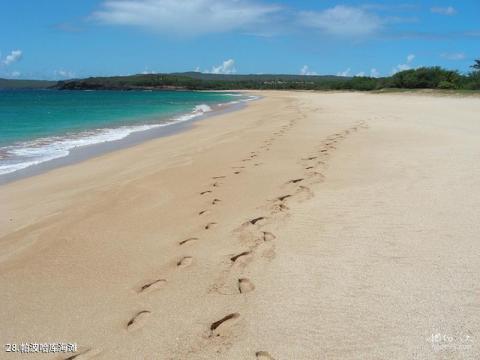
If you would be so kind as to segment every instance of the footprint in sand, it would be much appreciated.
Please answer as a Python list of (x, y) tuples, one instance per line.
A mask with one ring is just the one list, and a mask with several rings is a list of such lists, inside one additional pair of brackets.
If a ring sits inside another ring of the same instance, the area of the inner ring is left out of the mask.
[(257, 351), (255, 355), (257, 360), (275, 360), (268, 352), (264, 351)]
[(199, 240), (197, 237), (190, 237), (192, 238), (188, 238), (179, 242), (179, 245), (182, 245), (191, 244)]
[(218, 224), (215, 222), (211, 222), (207, 224), (204, 227), (205, 230), (208, 230), (212, 228), (216, 225)]
[(247, 278), (241, 278), (239, 279), (238, 280), (238, 289), (240, 293), (247, 293), (253, 291), (255, 288), (254, 284)]
[(310, 177), (314, 181), (318, 183), (319, 182), (323, 182), (325, 180), (325, 176), (321, 173), (316, 171), (314, 171), (308, 174), (309, 179)]
[(167, 282), (167, 280), (165, 279), (154, 279), (156, 280), (152, 280), (142, 283), (144, 284), (137, 288), (137, 293), (141, 294), (150, 293), (157, 290), (161, 289)]
[(293, 179), (287, 182), (287, 184), (291, 184), (289, 183), (295, 184), (304, 180), (303, 178), (299, 178), (297, 179)]
[(273, 233), (267, 231), (263, 231), (262, 234), (262, 239), (266, 242), (271, 241), (277, 238), (276, 237)]
[(138, 312), (128, 321), (126, 328), (127, 327), (128, 332), (129, 331), (134, 331), (139, 329), (143, 327), (151, 313), (152, 312), (147, 310), (143, 310)]
[(227, 177), (225, 176), (216, 176), (212, 177), (212, 179), (222, 179)]
[(211, 213), (211, 211), (207, 210), (203, 210), (199, 212), (198, 215), (207, 215)]
[(286, 200), (288, 198), (292, 196), (293, 195), (288, 194), (286, 195), (284, 195), (277, 198), (277, 200), (281, 201), (282, 202)]
[(204, 195), (208, 193), (212, 193), (212, 191), (211, 190), (208, 190), (201, 192), (200, 195)]
[(216, 198), (213, 200), (212, 201), (212, 205), (216, 205), (217, 203), (221, 202), (221, 200)]
[(210, 326), (210, 330), (211, 334), (210, 336), (219, 336), (224, 335), (225, 332), (238, 321), (240, 317), (240, 313), (232, 313), (227, 315), (221, 319), (212, 323)]
[(295, 194), (295, 198), (301, 201), (309, 200), (310, 199), (314, 197), (314, 193), (309, 187), (305, 186), (299, 186)]
[(282, 202), (281, 202), (277, 204), (273, 204), (273, 205), (271, 208), (271, 214), (273, 215), (280, 212), (285, 212), (291, 209)]
[(230, 260), (234, 263), (238, 261), (240, 259), (251, 254), (251, 251), (245, 251), (243, 252), (238, 254), (231, 257)]
[(260, 223), (259, 225), (265, 221), (266, 219), (265, 217), (261, 216), (256, 218), (255, 218), (248, 221), (243, 224), (244, 226), (247, 225), (257, 225), (255, 224)]
[(177, 267), (181, 268), (185, 268), (190, 266), (193, 262), (193, 258), (189, 256), (186, 256), (182, 258), (176, 263)]

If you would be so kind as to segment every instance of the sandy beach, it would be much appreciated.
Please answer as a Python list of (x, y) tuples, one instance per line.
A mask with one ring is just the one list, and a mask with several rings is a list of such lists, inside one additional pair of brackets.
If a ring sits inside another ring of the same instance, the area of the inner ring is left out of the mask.
[(248, 104), (244, 109), (199, 121), (191, 129), (0, 186), (0, 343), (77, 343), (79, 355), (0, 353), (0, 359), (294, 359), (480, 359), (480, 219), (480, 98), (406, 93), (391, 94), (284, 92), (258, 92), (263, 98)]

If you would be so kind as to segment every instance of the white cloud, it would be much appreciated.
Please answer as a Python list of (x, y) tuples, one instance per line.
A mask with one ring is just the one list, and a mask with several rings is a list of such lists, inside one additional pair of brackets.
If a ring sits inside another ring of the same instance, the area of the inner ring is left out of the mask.
[(337, 6), (318, 12), (310, 11), (300, 12), (299, 19), (302, 24), (309, 27), (317, 28), (331, 35), (344, 36), (362, 36), (374, 34), (382, 28), (382, 20), (374, 14), (368, 12), (364, 9), (350, 6), (337, 5)]
[(233, 74), (237, 72), (236, 68), (235, 67), (235, 62), (233, 59), (229, 59), (224, 61), (221, 65), (217, 66), (213, 66), (211, 70), (206, 70), (205, 73), (220, 74)]
[(7, 66), (18, 61), (22, 58), (23, 54), (21, 50), (12, 50), (10, 54), (6, 56), (2, 63)]
[(147, 66), (145, 66), (143, 71), (140, 73), (145, 75), (149, 74), (153, 74), (157, 73), (153, 70), (152, 70)]
[(380, 73), (379, 72), (376, 68), (372, 68), (370, 72), (370, 76), (376, 78), (380, 77)]
[(412, 63), (416, 57), (414, 54), (409, 54), (406, 59), (406, 63), (397, 65), (396, 67), (392, 69), (392, 74), (394, 74), (398, 72), (404, 71), (412, 69)]
[(258, 24), (269, 23), (269, 16), (279, 11), (280, 7), (273, 5), (264, 5), (252, 0), (126, 0), (104, 0), (101, 10), (95, 11), (90, 17), (101, 23), (113, 25), (123, 25), (140, 27), (159, 32), (170, 34), (196, 35), (210, 33), (222, 32), (241, 29), (246, 30), (254, 30)]
[(73, 78), (75, 77), (75, 73), (73, 72), (62, 69), (61, 69), (53, 71), (56, 78), (63, 78), (68, 79)]
[(10, 77), (15, 78), (20, 76), (22, 74), (18, 71), (13, 71), (10, 73)]
[(455, 15), (457, 12), (455, 8), (451, 6), (447, 6), (449, 7), (433, 7), (429, 10), (433, 13), (449, 16)]
[(360, 72), (355, 75), (357, 77), (364, 77), (365, 76), (365, 72)]
[(310, 71), (309, 67), (307, 66), (309, 65), (305, 65), (301, 68), (300, 73), (302, 75), (308, 75), (306, 76), (313, 75), (319, 75), (314, 71)]
[(346, 77), (350, 76), (351, 68), (350, 68), (346, 69), (346, 70), (342, 72), (338, 72), (337, 75), (338, 76)]
[(450, 60), (463, 60), (467, 57), (466, 56), (465, 54), (460, 52), (461, 53), (445, 53), (441, 54), (441, 57)]
[(410, 65), (406, 64), (400, 64), (396, 66), (392, 71), (394, 73), (400, 72), (403, 71), (409, 70), (411, 69)]

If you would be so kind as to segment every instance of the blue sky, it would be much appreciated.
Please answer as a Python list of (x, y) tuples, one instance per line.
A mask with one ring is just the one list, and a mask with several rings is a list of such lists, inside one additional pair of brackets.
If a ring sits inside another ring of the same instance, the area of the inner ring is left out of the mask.
[(15, 78), (60, 79), (101, 75), (123, 75), (147, 72), (169, 72), (198, 70), (204, 72), (249, 74), (254, 73), (325, 74), (386, 76), (400, 70), (422, 66), (438, 65), (467, 72), (474, 59), (480, 56), (480, 0), (447, 1), (443, 0), (414, 1), (402, 3), (393, 0), (379, 1), (365, 1), (205, 0), (6, 0), (0, 3), (0, 77)]

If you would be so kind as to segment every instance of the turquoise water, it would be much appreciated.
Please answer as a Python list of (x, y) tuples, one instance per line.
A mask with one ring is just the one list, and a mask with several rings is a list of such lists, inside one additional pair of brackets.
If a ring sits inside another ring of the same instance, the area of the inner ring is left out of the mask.
[(133, 132), (142, 131), (182, 121), (188, 121), (226, 103), (250, 100), (245, 96), (235, 94), (211, 92), (137, 91), (68, 91), (42, 90), (16, 91), (0, 91), (0, 174), (8, 173), (50, 160), (68, 155), (71, 149), (102, 142), (118, 140), (127, 136)]

